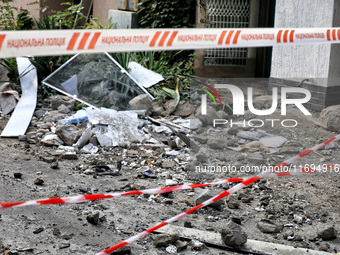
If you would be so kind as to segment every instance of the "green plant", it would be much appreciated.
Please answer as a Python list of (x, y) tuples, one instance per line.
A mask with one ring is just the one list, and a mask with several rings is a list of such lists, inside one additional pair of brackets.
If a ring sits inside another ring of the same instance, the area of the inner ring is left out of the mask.
[(14, 14), (14, 13), (18, 11), (18, 8), (13, 6), (8, 3), (11, 1), (7, 0), (1, 0), (2, 3), (0, 5), (0, 29), (3, 30), (15, 30), (16, 22), (16, 18)]
[(163, 1), (153, 0), (140, 0), (138, 5), (139, 11), (138, 11), (140, 18), (139, 23), (141, 27), (146, 28), (150, 28), (154, 27), (159, 28), (169, 28), (190, 27), (194, 27), (195, 25), (196, 0), (191, 0), (183, 2), (182, 0)]
[(28, 10), (24, 9), (23, 10), (20, 6), (19, 8), (19, 12), (16, 19), (16, 25), (15, 30), (31, 30), (33, 27), (33, 20), (30, 16)]
[(85, 18), (85, 16), (80, 11), (84, 8), (79, 4), (74, 5), (69, 2), (64, 2), (60, 4), (63, 5), (68, 5), (70, 6), (63, 11), (59, 11), (50, 17), (54, 19), (58, 22), (58, 24), (60, 29), (72, 29), (76, 28), (78, 19), (79, 20)]

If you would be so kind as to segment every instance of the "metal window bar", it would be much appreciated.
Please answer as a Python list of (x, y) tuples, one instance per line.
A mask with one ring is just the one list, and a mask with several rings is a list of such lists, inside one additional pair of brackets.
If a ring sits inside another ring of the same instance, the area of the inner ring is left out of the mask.
[[(207, 0), (206, 11), (206, 20), (210, 20), (212, 24), (206, 24), (206, 28), (245, 28), (249, 27), (250, 19), (250, 0)], [(245, 66), (247, 63), (248, 48), (237, 48), (231, 49), (225, 48), (227, 49), (208, 49), (204, 51), (204, 66)]]

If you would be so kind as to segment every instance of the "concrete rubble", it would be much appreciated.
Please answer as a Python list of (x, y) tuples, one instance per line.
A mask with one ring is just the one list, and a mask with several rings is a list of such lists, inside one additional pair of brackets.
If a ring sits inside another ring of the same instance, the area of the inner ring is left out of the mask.
[[(27, 133), (18, 139), (4, 140), (0, 145), (1, 152), (10, 151), (2, 159), (2, 201), (15, 201), (28, 200), (40, 197), (53, 197), (126, 191), (194, 183), (203, 183), (256, 174), (256, 166), (275, 165), (334, 134), (301, 118), (300, 122), (305, 133), (284, 128), (228, 126), (213, 127), (213, 118), (227, 118), (228, 114), (224, 114), (213, 106), (208, 106), (208, 115), (202, 117), (194, 104), (181, 102), (178, 109), (172, 109), (171, 103), (160, 100), (152, 101), (140, 96), (129, 102), (134, 111), (123, 111), (86, 109), (86, 118), (70, 124), (62, 124), (61, 120), (71, 120), (76, 112), (74, 100), (65, 96), (52, 96), (49, 105), (38, 105)], [(338, 235), (340, 224), (338, 218), (338, 176), (328, 173), (315, 178), (308, 175), (301, 177), (285, 177), (259, 181), (188, 216), (184, 220), (176, 222), (174, 226), (219, 236), (218, 243), (208, 240), (208, 234), (197, 236), (180, 233), (158, 233), (147, 237), (122, 249), (121, 254), (218, 254), (228, 246), (237, 255), (237, 249), (247, 249), (252, 245), (256, 246), (254, 239), (277, 245), (283, 250), (293, 248), (332, 253), (339, 252)], [(47, 249), (54, 254), (92, 254), (129, 237), (211, 198), (232, 186), (226, 184), (173, 193), (122, 197), (72, 205), (30, 207), (22, 211), (1, 211), (0, 243), (5, 251), (15, 252), (27, 247), (43, 254)], [(330, 164), (339, 163), (339, 143), (335, 142), (317, 154), (311, 154), (308, 160), (302, 160), (300, 165), (323, 162)], [(257, 107), (266, 107), (266, 103), (268, 98), (261, 98)], [(34, 238), (27, 239), (27, 234), (34, 233)], [(2, 122), (8, 121), (8, 117), (2, 115)], [(207, 171), (209, 166), (215, 166), (214, 171)], [(20, 230), (21, 225), (25, 225), (25, 232)], [(226, 170), (218, 172), (218, 166)], [(252, 171), (241, 171), (245, 167)]]

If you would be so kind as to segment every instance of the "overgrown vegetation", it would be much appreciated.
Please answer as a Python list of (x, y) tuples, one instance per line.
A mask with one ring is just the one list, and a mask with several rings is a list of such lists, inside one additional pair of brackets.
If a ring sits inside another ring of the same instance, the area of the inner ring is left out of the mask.
[[(133, 52), (111, 53), (110, 55), (128, 71), (128, 62), (133, 61), (139, 63), (145, 67), (161, 74), (166, 80), (148, 89), (156, 98), (164, 98), (169, 97), (173, 98), (178, 102), (180, 97), (185, 98), (188, 93), (188, 89), (190, 85), (190, 79), (193, 75), (193, 70), (194, 54), (190, 51), (164, 51), (160, 52)], [(60, 3), (68, 7), (63, 11), (54, 12), (51, 16), (44, 14), (41, 18), (37, 19), (32, 18), (26, 9), (13, 7), (8, 0), (0, 0), (2, 3), (0, 7), (0, 25), (3, 30), (22, 30), (37, 29), (41, 30), (52, 29), (71, 29), (78, 28), (77, 23), (79, 19), (87, 18), (80, 12), (83, 7), (79, 4), (75, 5), (68, 2)], [(184, 4), (181, 0), (167, 1), (143, 0), (139, 4), (140, 25), (142, 28), (159, 27), (159, 28), (170, 27), (176, 28), (181, 27), (193, 27), (195, 23), (195, 0), (190, 0)], [(39, 83), (50, 74), (66, 62), (71, 56), (49, 56), (45, 57), (34, 57), (30, 58), (31, 63), (35, 66), (37, 70)], [(19, 84), (19, 78), (15, 59), (0, 59), (0, 64), (6, 68), (11, 82), (15, 84)], [(87, 29), (113, 29), (114, 25), (110, 19), (106, 25), (102, 25), (97, 18), (90, 18), (85, 27)], [(55, 92), (45, 86), (38, 86), (38, 99), (40, 102)], [(45, 13), (47, 8), (40, 10)]]
[(195, 25), (196, 0), (190, 0), (186, 1), (178, 0), (167, 1), (149, 0), (140, 0), (138, 5), (140, 18), (139, 23), (141, 27), (146, 28), (171, 28), (194, 27)]

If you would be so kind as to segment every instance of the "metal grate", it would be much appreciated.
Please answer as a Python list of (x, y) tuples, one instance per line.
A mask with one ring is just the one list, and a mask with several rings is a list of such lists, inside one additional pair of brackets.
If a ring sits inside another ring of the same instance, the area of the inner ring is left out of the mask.
[[(249, 27), (250, 17), (250, 0), (207, 0), (206, 11), (206, 20), (214, 24), (206, 24), (206, 28), (245, 28)], [(213, 65), (224, 66), (245, 66), (247, 63), (247, 58), (248, 48), (235, 48), (233, 49), (209, 49), (204, 51), (204, 65), (209, 66)]]

